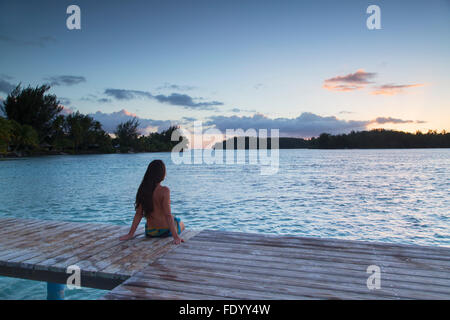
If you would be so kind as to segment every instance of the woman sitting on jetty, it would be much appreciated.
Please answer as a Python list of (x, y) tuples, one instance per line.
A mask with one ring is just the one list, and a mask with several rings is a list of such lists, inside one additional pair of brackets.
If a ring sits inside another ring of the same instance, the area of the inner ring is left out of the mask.
[(164, 162), (160, 160), (154, 160), (149, 165), (137, 192), (135, 204), (136, 213), (133, 220), (132, 225), (128, 234), (120, 237), (120, 240), (128, 240), (132, 238), (143, 216), (148, 220), (145, 226), (145, 234), (149, 237), (160, 237), (173, 236), (175, 245), (185, 241), (179, 235), (185, 228), (184, 224), (178, 217), (172, 217), (170, 203), (170, 189), (160, 184), (164, 179), (166, 175), (166, 168)]

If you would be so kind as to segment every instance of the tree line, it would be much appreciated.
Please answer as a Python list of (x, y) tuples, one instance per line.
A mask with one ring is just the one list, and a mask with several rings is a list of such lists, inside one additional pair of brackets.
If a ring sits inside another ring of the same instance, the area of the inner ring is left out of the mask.
[[(430, 130), (426, 133), (419, 132), (411, 133), (392, 130), (378, 129), (374, 129), (369, 131), (353, 131), (348, 134), (342, 134), (334, 135), (327, 133), (323, 133), (318, 137), (314, 137), (310, 139), (283, 137), (279, 137), (279, 149), (298, 149), (302, 148), (317, 149), (353, 149), (376, 148), (450, 148), (450, 134), (443, 130), (440, 134), (436, 131)], [(263, 142), (261, 138), (243, 137), (239, 138), (235, 137), (216, 144), (215, 149), (219, 148), (226, 149), (227, 144), (232, 145), (234, 149), (253, 149), (266, 148), (271, 149), (271, 138)]]
[(369, 131), (361, 131), (357, 132), (353, 131), (348, 134), (343, 134), (333, 135), (326, 133), (321, 134), (318, 138), (312, 138), (309, 142), (309, 148), (334, 149), (338, 149), (347, 148), (352, 149), (357, 148), (361, 149), (368, 148), (450, 148), (450, 134), (444, 130), (440, 133), (434, 130), (429, 130), (426, 134), (419, 131), (412, 133), (392, 130), (378, 129), (374, 129)]
[(160, 133), (155, 132), (146, 136), (138, 133), (139, 121), (135, 118), (118, 125), (115, 132), (115, 137), (111, 137), (108, 133), (103, 130), (101, 123), (89, 116), (76, 112), (65, 115), (61, 114), (63, 108), (55, 95), (45, 93), (51, 88), (47, 85), (23, 88), (19, 84), (7, 97), (0, 107), (4, 115), (0, 117), (0, 155), (9, 155), (13, 156), (47, 154), (59, 154), (63, 153), (72, 154), (130, 152), (156, 152), (171, 151), (174, 146), (181, 141), (187, 144), (187, 138), (181, 137), (179, 141), (171, 141), (172, 132), (178, 128), (173, 126)]

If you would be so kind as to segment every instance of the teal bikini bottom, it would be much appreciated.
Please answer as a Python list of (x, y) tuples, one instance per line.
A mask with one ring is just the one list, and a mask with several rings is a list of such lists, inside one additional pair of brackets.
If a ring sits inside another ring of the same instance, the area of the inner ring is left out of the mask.
[[(155, 228), (149, 229), (146, 222), (145, 227), (145, 235), (148, 237), (165, 237), (172, 236), (170, 229), (166, 228)], [(174, 217), (174, 220), (177, 226), (177, 233), (180, 234), (181, 232), (180, 222), (181, 222), (180, 218), (176, 217)]]

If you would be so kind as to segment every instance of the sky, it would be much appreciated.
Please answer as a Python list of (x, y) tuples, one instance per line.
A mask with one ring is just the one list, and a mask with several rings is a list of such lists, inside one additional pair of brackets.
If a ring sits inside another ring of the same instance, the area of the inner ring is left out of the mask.
[[(46, 83), (51, 85), (50, 92), (57, 95), (66, 113), (77, 111), (90, 115), (101, 122), (107, 131), (113, 132), (117, 124), (133, 117), (139, 117), (142, 133), (161, 130), (175, 123), (189, 128), (194, 121), (202, 121), (205, 126), (220, 129), (279, 129), (282, 136), (309, 137), (325, 132), (336, 134), (357, 130), (381, 128), (409, 131), (450, 130), (450, 0), (412, 1), (296, 1), (207, 0), (49, 1), (0, 0), (0, 99), (4, 99), (16, 84), (36, 86)], [(81, 30), (68, 30), (66, 8), (74, 3), (81, 8)], [(368, 5), (378, 5), (381, 12), (381, 29), (368, 30), (366, 23)]]

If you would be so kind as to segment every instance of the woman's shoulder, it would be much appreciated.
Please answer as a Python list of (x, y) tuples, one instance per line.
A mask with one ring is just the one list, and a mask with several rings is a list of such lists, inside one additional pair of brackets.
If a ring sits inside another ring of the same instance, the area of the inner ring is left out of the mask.
[(161, 186), (161, 192), (164, 194), (170, 193), (170, 191), (169, 187), (165, 186)]
[(170, 194), (170, 189), (166, 186), (164, 186), (160, 185), (158, 189), (160, 190), (157, 190), (159, 194), (163, 195)]

